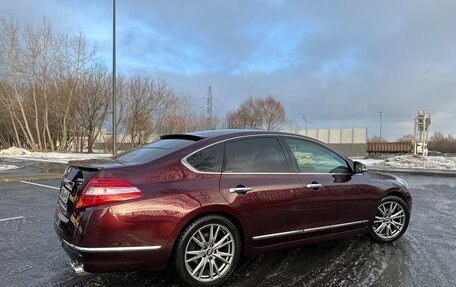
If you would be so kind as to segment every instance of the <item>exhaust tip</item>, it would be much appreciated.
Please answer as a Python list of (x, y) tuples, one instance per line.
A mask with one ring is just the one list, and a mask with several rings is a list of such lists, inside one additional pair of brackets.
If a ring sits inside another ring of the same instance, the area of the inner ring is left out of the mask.
[(72, 268), (77, 275), (83, 275), (88, 274), (84, 269), (84, 265), (81, 263), (77, 261), (71, 261), (70, 264)]

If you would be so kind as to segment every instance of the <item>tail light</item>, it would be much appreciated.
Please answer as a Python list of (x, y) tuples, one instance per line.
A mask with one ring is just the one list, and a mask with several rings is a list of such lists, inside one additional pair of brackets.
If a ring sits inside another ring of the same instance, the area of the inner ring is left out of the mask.
[(126, 180), (117, 178), (99, 178), (93, 178), (89, 180), (89, 181), (83, 190), (80, 198), (77, 203), (76, 208), (83, 208), (103, 205), (115, 202), (123, 201), (143, 197), (144, 194), (141, 191)]

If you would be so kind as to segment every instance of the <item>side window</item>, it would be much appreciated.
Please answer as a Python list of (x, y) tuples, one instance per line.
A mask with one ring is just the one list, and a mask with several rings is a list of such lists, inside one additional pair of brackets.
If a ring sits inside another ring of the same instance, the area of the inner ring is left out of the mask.
[(309, 141), (293, 138), (285, 138), (285, 140), (293, 154), (302, 173), (350, 173), (350, 170), (347, 165), (346, 161), (335, 153), (319, 145)]
[(283, 173), (290, 172), (284, 153), (278, 140), (273, 137), (264, 137), (260, 138), (252, 138), (233, 141), (227, 143), (226, 147), (225, 168), (225, 172), (243, 172), (247, 173), (254, 172), (266, 172)]
[(190, 156), (185, 161), (195, 169), (202, 172), (221, 172), (223, 159), (224, 147), (225, 143), (221, 143), (209, 147), (202, 150)]

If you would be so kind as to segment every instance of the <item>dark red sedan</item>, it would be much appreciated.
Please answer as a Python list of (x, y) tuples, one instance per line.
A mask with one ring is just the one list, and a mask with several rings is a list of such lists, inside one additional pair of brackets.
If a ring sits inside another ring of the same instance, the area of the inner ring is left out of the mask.
[(262, 131), (219, 130), (162, 136), (160, 140), (108, 159), (71, 162), (63, 178), (55, 214), (55, 229), (62, 242), (63, 248), (72, 260), (74, 269), (90, 272), (103, 272), (175, 268), (185, 283), (196, 286), (218, 285), (229, 277), (241, 257), (268, 251), (364, 233), (377, 242), (391, 242), (402, 236), (408, 226), (412, 201), (407, 183), (402, 179), (394, 176), (366, 171), (365, 166), (348, 158), (319, 141), (292, 134)]

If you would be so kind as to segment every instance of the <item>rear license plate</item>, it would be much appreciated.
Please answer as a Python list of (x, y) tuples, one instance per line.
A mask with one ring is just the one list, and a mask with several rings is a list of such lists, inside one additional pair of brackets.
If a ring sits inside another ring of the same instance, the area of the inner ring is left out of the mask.
[(64, 206), (64, 208), (67, 204), (67, 203), (70, 193), (63, 185), (60, 189), (60, 192), (59, 197), (61, 201), (61, 202)]

